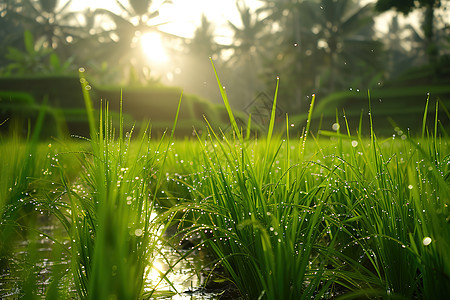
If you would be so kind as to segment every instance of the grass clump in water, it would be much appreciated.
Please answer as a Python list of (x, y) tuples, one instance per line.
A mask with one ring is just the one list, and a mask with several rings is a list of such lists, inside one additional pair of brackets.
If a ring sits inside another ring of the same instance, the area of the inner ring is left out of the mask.
[(435, 299), (449, 294), (449, 257), (445, 251), (450, 240), (448, 228), (449, 176), (448, 142), (440, 139), (437, 132), (437, 114), (433, 133), (417, 140), (406, 134), (400, 134), (401, 138), (379, 141), (374, 132), (371, 118), (371, 133), (369, 139), (363, 138), (359, 129), (354, 136), (345, 121), (346, 134), (321, 132), (335, 139), (333, 143), (314, 138), (315, 146), (305, 142), (309, 134), (309, 122), (299, 141), (291, 143), (288, 132), (284, 139), (272, 136), (274, 117), (272, 113), (267, 138), (251, 141), (244, 138), (233, 117), (225, 91), (217, 78), (233, 129), (233, 137), (219, 135), (210, 128), (206, 140), (198, 139), (202, 154), (201, 167), (193, 167), (189, 175), (178, 181), (191, 190), (191, 202), (183, 207), (185, 214), (181, 220), (193, 222), (186, 235), (201, 234), (202, 239), (196, 247), (208, 249), (216, 254), (215, 268), (223, 268), (244, 299), (289, 299), (332, 298), (339, 295), (345, 298), (359, 298), (386, 297)]
[[(90, 126), (91, 134), (90, 143), (92, 152), (79, 153), (78, 157), (83, 170), (76, 182), (70, 182), (62, 171), (62, 177), (70, 204), (70, 224), (68, 231), (71, 241), (71, 263), (77, 292), (80, 298), (97, 299), (137, 299), (144, 295), (144, 283), (146, 274), (161, 246), (160, 238), (165, 226), (156, 216), (155, 208), (157, 191), (161, 182), (167, 149), (163, 149), (164, 145), (164, 137), (156, 144), (156, 148), (151, 149), (150, 130), (144, 130), (138, 143), (132, 143), (131, 138), (133, 131), (124, 134), (122, 115), (120, 113), (119, 130), (116, 134), (108, 113), (108, 106), (100, 113), (99, 130), (96, 129), (91, 102), (88, 92), (88, 83), (80, 72)], [(169, 141), (168, 148), (173, 138), (173, 129)], [(132, 149), (132, 144), (137, 148)], [(177, 119), (176, 115), (174, 129)]]

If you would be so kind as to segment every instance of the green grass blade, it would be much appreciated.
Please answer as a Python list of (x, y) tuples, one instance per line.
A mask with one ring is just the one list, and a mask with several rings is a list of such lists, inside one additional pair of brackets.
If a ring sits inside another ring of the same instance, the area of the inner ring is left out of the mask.
[(89, 125), (91, 138), (96, 136), (97, 132), (95, 123), (94, 112), (92, 101), (89, 92), (91, 88), (88, 82), (85, 77), (84, 72), (84, 68), (80, 68), (79, 71), (79, 75), (82, 91), (83, 97), (85, 102), (86, 110), (88, 118)]
[(234, 133), (238, 136), (239, 140), (243, 141), (242, 140), (242, 136), (232, 111), (225, 89), (220, 80), (217, 72), (212, 59), (211, 57), (210, 59), (213, 69), (219, 88), (220, 92), (226, 108)]
[(430, 96), (428, 95), (425, 107), (424, 112), (422, 123), (422, 140), (424, 139), (426, 126), (428, 112), (428, 108), (429, 104)]

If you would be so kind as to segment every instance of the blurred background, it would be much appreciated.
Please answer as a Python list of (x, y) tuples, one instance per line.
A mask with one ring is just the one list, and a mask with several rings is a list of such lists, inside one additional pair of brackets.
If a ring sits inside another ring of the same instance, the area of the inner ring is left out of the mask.
[(2, 130), (10, 130), (12, 119), (32, 120), (45, 103), (49, 117), (48, 135), (85, 134), (87, 126), (78, 74), (80, 66), (84, 69), (96, 104), (101, 99), (111, 102), (111, 109), (117, 111), (122, 90), (126, 115), (130, 124), (137, 120), (150, 119), (156, 128), (162, 129), (172, 124), (181, 90), (185, 93), (179, 134), (191, 134), (193, 126), (202, 127), (204, 115), (222, 129), (227, 127), (227, 118), (210, 60), (212, 59), (240, 122), (244, 127), (251, 113), (255, 130), (265, 130), (278, 76), (280, 80), (276, 121), (285, 128), (284, 119), (288, 112), (292, 133), (301, 133), (313, 93), (316, 97), (315, 126), (331, 130), (336, 120), (336, 112), (341, 116), (345, 113), (352, 128), (356, 128), (361, 115), (367, 116), (370, 96), (375, 125), (382, 134), (390, 135), (398, 129), (415, 130), (421, 123), (427, 98), (439, 105), (439, 124), (444, 130), (448, 128), (450, 97), (450, 1), (426, 0), (218, 0), (111, 0), (107, 1), (33, 0), (0, 0), (0, 121)]

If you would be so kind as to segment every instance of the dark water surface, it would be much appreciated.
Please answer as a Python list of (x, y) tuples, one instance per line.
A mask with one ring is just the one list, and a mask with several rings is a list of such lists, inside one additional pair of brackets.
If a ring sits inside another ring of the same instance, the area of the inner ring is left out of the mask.
[[(70, 245), (68, 238), (64, 238), (64, 230), (47, 216), (40, 216), (36, 227), (38, 231), (34, 233), (35, 238), (24, 238), (18, 239), (13, 242), (12, 256), (8, 262), (0, 271), (0, 299), (16, 299), (23, 298), (24, 294), (32, 292), (37, 293), (38, 298), (46, 299), (46, 294), (50, 288), (56, 288), (69, 299), (79, 299), (74, 285), (70, 267), (70, 255), (62, 248)], [(150, 299), (171, 299), (176, 300), (199, 299), (224, 299), (224, 291), (219, 288), (215, 289), (201, 287), (208, 275), (204, 265), (205, 254), (198, 251), (176, 250), (168, 246), (162, 246), (162, 252), (155, 257), (153, 265), (147, 266), (144, 291), (151, 292), (156, 285), (156, 291)], [(56, 236), (59, 241), (63, 240), (62, 247), (50, 238)], [(59, 278), (58, 286), (52, 286), (53, 277)], [(171, 285), (165, 280), (161, 280), (161, 275), (166, 273)], [(24, 231), (27, 237), (33, 235), (29, 232)], [(181, 255), (187, 256), (180, 260)]]

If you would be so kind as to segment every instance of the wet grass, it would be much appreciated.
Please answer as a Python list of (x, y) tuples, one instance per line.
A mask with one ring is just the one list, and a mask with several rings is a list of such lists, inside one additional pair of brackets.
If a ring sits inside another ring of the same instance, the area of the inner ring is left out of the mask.
[[(410, 299), (444, 299), (450, 292), (450, 238), (449, 215), (450, 154), (448, 136), (440, 124), (437, 105), (435, 120), (426, 120), (430, 108), (427, 100), (421, 133), (415, 135), (397, 128), (393, 137), (379, 139), (372, 128), (364, 137), (360, 129), (349, 128), (344, 118), (337, 118), (336, 131), (309, 132), (309, 121), (300, 137), (289, 136), (290, 125), (287, 118), (285, 134), (275, 133), (273, 113), (265, 137), (253, 138), (237, 125), (225, 91), (217, 78), (232, 127), (232, 133), (215, 132), (212, 128), (195, 139), (173, 140), (173, 133), (155, 141), (151, 137), (151, 125), (141, 132), (124, 132), (120, 120), (117, 127), (112, 124), (107, 105), (97, 120), (92, 112), (89, 94), (85, 94), (91, 133), (87, 140), (74, 139), (41, 144), (33, 133), (26, 141), (14, 136), (2, 137), (0, 150), (2, 159), (0, 185), (2, 272), (20, 279), (13, 283), (2, 282), (1, 295), (62, 298), (69, 296), (82, 299), (128, 299), (155, 298), (181, 292), (169, 278), (181, 261), (189, 265), (194, 253), (210, 253), (204, 259), (205, 286), (235, 287), (242, 299), (359, 299), (363, 298)], [(25, 265), (42, 268), (42, 259), (36, 254), (35, 243), (29, 242), (24, 257), (13, 255), (14, 240), (38, 241), (43, 238), (50, 239), (52, 246), (52, 263), (45, 286), (39, 280), (39, 271), (21, 272)], [(55, 223), (64, 233), (44, 232), (38, 225), (42, 221)], [(178, 259), (167, 258), (168, 267), (162, 268), (154, 259), (164, 262), (167, 246), (173, 247)], [(88, 84), (81, 76), (84, 92)], [(34, 131), (39, 133), (39, 117)], [(277, 97), (275, 92), (273, 106), (275, 110)], [(370, 116), (362, 121), (373, 123)], [(149, 280), (150, 273), (158, 279)], [(174, 129), (177, 119), (174, 111)], [(313, 99), (310, 112), (315, 108)]]
[[(427, 131), (427, 102), (423, 122), (422, 135), (416, 138), (396, 127), (396, 137), (379, 140), (372, 127), (368, 138), (363, 138), (359, 130), (351, 132), (346, 123), (337, 125), (337, 133), (321, 132), (327, 139), (310, 137), (308, 123), (301, 137), (295, 141), (290, 140), (289, 135), (272, 137), (273, 113), (267, 135), (263, 140), (248, 140), (237, 127), (224, 90), (218, 78), (219, 85), (234, 131), (232, 137), (216, 133), (211, 128), (205, 138), (199, 137), (198, 146), (202, 148), (187, 157), (202, 158), (190, 164), (194, 166), (189, 175), (173, 179), (188, 188), (191, 198), (184, 210), (183, 220), (192, 225), (187, 231), (187, 237), (197, 232), (203, 237), (197, 246), (216, 253), (215, 267), (225, 268), (229, 278), (239, 289), (244, 299), (303, 299), (341, 296), (345, 298), (417, 298), (432, 299), (442, 297), (449, 292), (450, 282), (448, 244), (450, 240), (449, 221), (449, 162), (448, 141), (438, 136), (438, 107), (432, 132)], [(369, 112), (369, 123), (373, 123)], [(289, 121), (285, 126), (289, 132)]]

